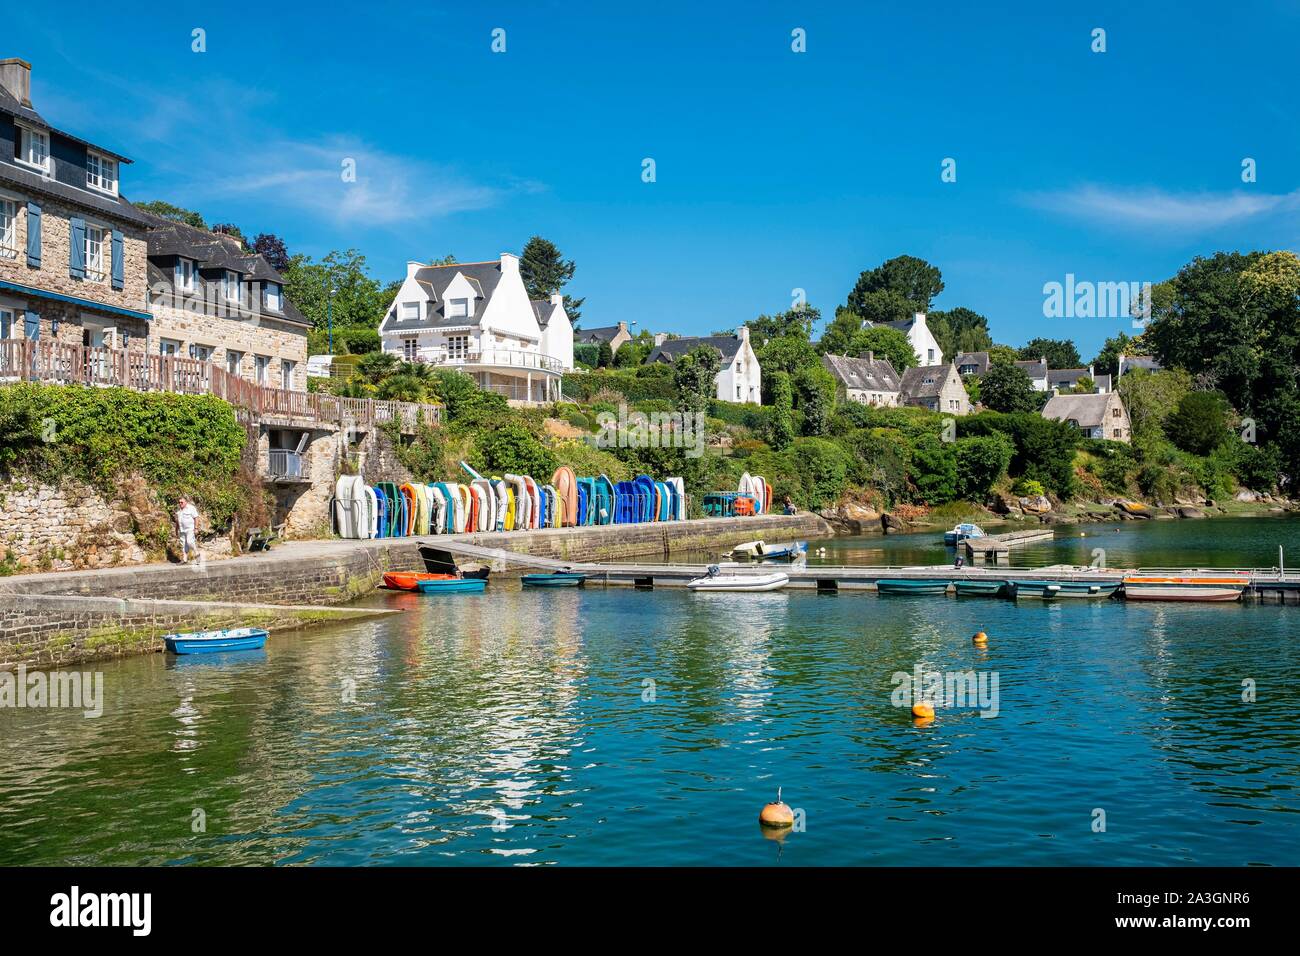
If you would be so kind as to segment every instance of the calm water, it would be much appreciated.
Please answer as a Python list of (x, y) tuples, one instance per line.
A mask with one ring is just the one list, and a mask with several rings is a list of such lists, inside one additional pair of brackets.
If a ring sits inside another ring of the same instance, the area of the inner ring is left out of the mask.
[[(611, 590), (528, 592), (498, 581), (482, 596), (375, 595), (373, 602), (408, 610), (382, 622), (273, 637), (266, 651), (209, 661), (152, 655), (105, 666), (106, 714), (95, 720), (67, 711), (0, 711), (0, 864), (794, 864), (1294, 864), (1300, 861), (1300, 650), (1300, 607), (1069, 602), (1047, 605), (996, 600), (776, 593), (745, 596)], [(1176, 545), (1197, 562), (1271, 564), (1279, 541), (1300, 547), (1300, 521), (1240, 520), (1123, 525), (1106, 540), (1112, 563), (1169, 563)], [(987, 720), (971, 709), (943, 710), (928, 728), (891, 705), (892, 673), (925, 668), (998, 673), (1000, 714)], [(943, 560), (923, 542), (928, 536), (828, 543), (840, 560)], [(780, 843), (763, 836), (755, 817), (779, 785), (807, 825)], [(1039, 559), (1081, 560), (1085, 546), (1065, 537)], [(974, 650), (968, 636), (978, 628), (992, 636), (988, 650)], [(1240, 700), (1244, 679), (1257, 681), (1257, 703)], [(1091, 832), (1095, 808), (1106, 811), (1106, 833)], [(191, 832), (196, 809), (206, 815), (206, 833)], [(354, 680), (355, 703), (341, 699)]]

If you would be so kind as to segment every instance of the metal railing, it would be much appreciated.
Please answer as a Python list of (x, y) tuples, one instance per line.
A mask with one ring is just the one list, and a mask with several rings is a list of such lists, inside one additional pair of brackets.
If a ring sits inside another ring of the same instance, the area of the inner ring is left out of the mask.
[(420, 359), (436, 365), (471, 365), (528, 369), (535, 369), (546, 372), (563, 373), (563, 364), (560, 359), (541, 353), (515, 349), (503, 349), (489, 348), (476, 351), (453, 352), (443, 349), (433, 350), (421, 354)]
[(303, 478), (303, 456), (294, 451), (283, 449), (270, 449), (269, 454), (269, 473), (274, 477)]
[(362, 428), (395, 420), (408, 430), (414, 430), (417, 420), (433, 425), (441, 422), (441, 406), (427, 404), (340, 397), (327, 394), (292, 391), (257, 385), (213, 363), (171, 355), (159, 355), (143, 351), (80, 346), (48, 340), (0, 339), (0, 381), (34, 381), (48, 383), (122, 387), (144, 392), (172, 392), (182, 394), (210, 394), (227, 401), (254, 419), (278, 418)]

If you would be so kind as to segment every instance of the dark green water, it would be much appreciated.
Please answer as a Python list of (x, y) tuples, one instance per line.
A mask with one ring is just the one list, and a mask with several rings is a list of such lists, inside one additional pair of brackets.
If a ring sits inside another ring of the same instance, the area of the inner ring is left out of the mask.
[[(1300, 856), (1300, 608), (1262, 605), (1171, 605), (1106, 602), (1016, 603), (998, 600), (783, 592), (745, 596), (611, 590), (525, 592), (499, 581), (486, 594), (435, 598), (380, 593), (370, 600), (408, 612), (376, 623), (273, 637), (266, 651), (209, 661), (153, 655), (103, 666), (108, 700), (100, 719), (65, 711), (0, 711), (0, 864), (885, 864), (1294, 864)], [(1300, 548), (1300, 521), (1236, 520), (1130, 525), (1045, 547), (1033, 561), (1081, 561), (1103, 539), (1112, 564), (1273, 564), (1279, 542)], [(892, 675), (918, 666), (998, 676), (998, 716), (987, 720), (970, 708), (941, 708), (936, 722), (921, 728), (891, 702)], [(941, 561), (931, 536), (827, 542), (829, 561)], [(759, 832), (757, 812), (780, 785), (807, 825), (778, 844)], [(1242, 701), (1242, 681), (1256, 682), (1257, 702)], [(992, 637), (986, 651), (970, 645), (977, 628)], [(196, 809), (205, 814), (206, 832), (192, 832)], [(1106, 832), (1091, 829), (1098, 809), (1105, 811)]]

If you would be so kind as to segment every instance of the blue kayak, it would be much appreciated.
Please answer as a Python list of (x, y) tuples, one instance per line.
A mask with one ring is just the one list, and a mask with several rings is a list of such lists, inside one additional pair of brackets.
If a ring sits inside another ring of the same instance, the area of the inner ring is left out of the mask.
[(483, 578), (453, 578), (449, 579), (419, 580), (417, 584), (419, 591), (424, 594), (436, 594), (474, 592), (481, 592), (485, 590), (487, 581)]
[(521, 581), (524, 587), (573, 587), (582, 586), (586, 579), (586, 575), (578, 573), (564, 572), (556, 572), (545, 574), (529, 574), (521, 576)]
[(259, 649), (263, 647), (269, 635), (266, 630), (257, 628), (238, 628), (203, 632), (194, 632), (165, 635), (164, 640), (168, 651), (175, 654), (196, 654)]

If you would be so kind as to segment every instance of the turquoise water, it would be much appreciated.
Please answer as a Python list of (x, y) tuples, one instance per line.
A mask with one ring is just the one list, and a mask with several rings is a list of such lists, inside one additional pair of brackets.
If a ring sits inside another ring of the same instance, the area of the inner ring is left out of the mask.
[[(375, 622), (273, 637), (266, 650), (210, 661), (154, 655), (103, 665), (108, 699), (100, 719), (65, 711), (0, 711), (0, 864), (419, 864), (423, 865), (1294, 864), (1300, 851), (1299, 607), (1102, 602), (1018, 603), (999, 600), (786, 592), (740, 595), (601, 589), (526, 592), (499, 580), (482, 596), (377, 595), (370, 600), (408, 613)], [(1230, 549), (1236, 563), (1260, 563), (1300, 522), (1239, 520), (1122, 526), (1115, 547), (1141, 549), (1143, 533), (1162, 536), (1145, 554), (1162, 553), (1181, 534), (1189, 549)], [(998, 676), (998, 716), (984, 719), (972, 708), (943, 708), (928, 727), (891, 703), (892, 674), (923, 668)], [(806, 826), (778, 842), (761, 833), (756, 814), (779, 786)], [(882, 545), (875, 539), (827, 544), (848, 551)], [(1257, 702), (1242, 702), (1242, 680), (1256, 682)], [(977, 628), (991, 635), (986, 651), (969, 642)], [(1092, 832), (1097, 809), (1105, 811), (1106, 832)]]

